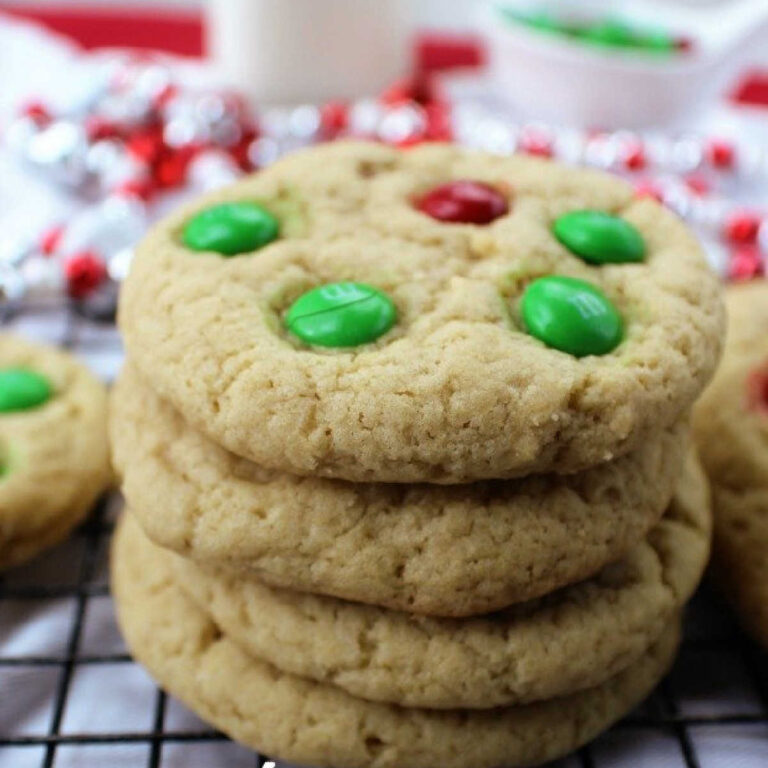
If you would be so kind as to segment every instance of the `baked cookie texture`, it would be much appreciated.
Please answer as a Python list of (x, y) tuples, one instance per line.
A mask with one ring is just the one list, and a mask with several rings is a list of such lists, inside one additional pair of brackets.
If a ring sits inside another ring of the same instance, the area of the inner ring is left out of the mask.
[[(196, 428), (236, 454), (267, 467), (296, 474), (360, 481), (455, 483), (490, 478), (512, 478), (536, 472), (572, 473), (631, 452), (659, 430), (677, 423), (708, 381), (719, 355), (723, 323), (719, 286), (693, 237), (674, 215), (650, 200), (636, 201), (629, 186), (607, 175), (523, 157), (500, 158), (438, 144), (401, 151), (374, 144), (337, 143), (294, 154), (261, 173), (183, 209), (158, 225), (140, 246), (122, 293), (120, 323), (130, 356), (145, 378)], [(532, 279), (553, 274), (585, 279), (602, 290), (619, 309), (625, 325), (625, 340), (610, 354), (577, 358), (546, 346), (523, 331), (519, 298)], [(363, 281), (390, 295), (398, 311), (398, 323), (376, 342), (350, 350), (309, 349), (284, 330), (284, 317), (291, 303), (310, 288), (336, 281)], [(211, 253), (193, 253), (180, 242), (180, 231), (190, 216), (217, 201), (259, 200), (279, 218), (282, 237), (254, 253), (227, 259)], [(556, 216), (585, 207), (617, 213), (638, 228), (648, 249), (643, 263), (590, 265), (563, 247), (550, 231)], [(414, 209), (413, 199), (433, 186), (464, 177), (488, 183), (507, 194), (511, 212), (484, 226), (440, 223)]]
[(107, 400), (105, 388), (85, 367), (66, 353), (3, 333), (0, 337), (0, 370), (23, 368), (43, 375), (52, 385), (53, 393), (48, 401), (29, 409), (0, 413), (0, 458), (2, 465), (0, 476), (0, 570), (15, 566), (63, 539), (87, 513), (112, 479), (107, 440)]
[(527, 158), (499, 158), (439, 144), (404, 151), (366, 143), (338, 143), (295, 154), (254, 176), (183, 209), (158, 225), (140, 246), (122, 293), (119, 316), (129, 359), (114, 389), (109, 432), (129, 509), (115, 535), (112, 563), (114, 599), (128, 646), (164, 688), (231, 737), (277, 759), (333, 768), (489, 768), (538, 764), (575, 750), (634, 707), (664, 675), (677, 648), (680, 615), (699, 580), (709, 552), (711, 520), (707, 482), (689, 444), (690, 410), (721, 356), (724, 315), (719, 286), (694, 239), (673, 215), (613, 177)]
[(585, 743), (622, 716), (646, 696), (669, 667), (678, 643), (679, 621), (672, 621), (660, 640), (627, 669), (600, 686), (547, 702), (481, 711), (443, 711), (404, 708), (355, 698), (331, 685), (317, 683), (281, 671), (254, 656), (249, 656), (223, 634), (217, 625), (178, 588), (172, 570), (140, 536), (127, 535), (128, 528), (122, 524), (113, 543), (112, 576), (120, 624), (133, 654), (147, 667), (162, 686), (228, 735), (273, 757), (309, 765), (346, 768), (377, 767), (450, 768), (534, 765), (558, 757)]
[(764, 646), (768, 645), (768, 281), (728, 286), (726, 297), (729, 320), (729, 331), (722, 365), (695, 410), (695, 435), (704, 465), (711, 481), (715, 515), (714, 578), (738, 613), (743, 624)]
[[(155, 561), (170, 562), (178, 586), (243, 650), (286, 672), (337, 686), (356, 697), (414, 707), (437, 708), (489, 708), (549, 699), (599, 685), (637, 661), (661, 636), (669, 623), (675, 620), (697, 586), (709, 556), (711, 517), (707, 487), (698, 462), (691, 457), (670, 509), (644, 542), (591, 579), (500, 613), (469, 620), (436, 619), (268, 587), (255, 580), (221, 569), (202, 569), (189, 561), (156, 548)], [(145, 549), (153, 546), (133, 520), (125, 523), (124, 537), (143, 537)]]
[(243, 572), (275, 586), (317, 593), (419, 613), (456, 617), (484, 613), (549, 593), (565, 585), (585, 579), (641, 541), (666, 509), (683, 466), (688, 438), (687, 425), (679, 424), (659, 432), (630, 454), (575, 475), (550, 475), (458, 486), (362, 484), (292, 476), (258, 466), (223, 449), (190, 426), (140, 379), (134, 367), (127, 365), (114, 388), (110, 421), (114, 458), (127, 499), (142, 527), (155, 542), (201, 563)]

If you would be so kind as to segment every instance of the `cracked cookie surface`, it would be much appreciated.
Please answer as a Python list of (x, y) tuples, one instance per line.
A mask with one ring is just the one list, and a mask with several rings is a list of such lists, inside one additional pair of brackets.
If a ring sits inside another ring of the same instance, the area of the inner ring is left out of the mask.
[(641, 545), (591, 579), (503, 612), (468, 620), (435, 619), (328, 598), (269, 588), (254, 579), (220, 569), (203, 569), (151, 543), (131, 516), (123, 525), (133, 547), (154, 550), (153, 559), (171, 564), (178, 587), (212, 618), (225, 634), (244, 650), (283, 671), (336, 686), (357, 697), (407, 706), (442, 709), (498, 707), (549, 699), (599, 685), (631, 665), (656, 642), (693, 594), (708, 559), (711, 524), (707, 484), (695, 459), (690, 459), (670, 509)]
[(685, 424), (661, 432), (629, 455), (575, 475), (553, 475), (461, 486), (358, 484), (314, 478), (300, 478), (265, 469), (229, 453), (186, 424), (179, 414), (151, 391), (128, 364), (114, 388), (110, 424), (116, 468), (122, 474), (124, 494), (146, 532), (160, 544), (203, 563), (238, 569), (273, 585), (421, 613), (456, 616), (484, 613), (539, 596), (591, 575), (641, 541), (667, 507), (683, 465), (688, 438)]
[[(651, 201), (634, 201), (630, 187), (614, 177), (523, 157), (502, 158), (439, 145), (400, 151), (374, 144), (337, 143), (296, 154), (230, 188), (184, 208), (157, 226), (140, 246), (122, 292), (119, 322), (131, 357), (154, 387), (199, 429), (235, 453), (266, 466), (292, 473), (363, 481), (451, 483), (520, 476), (535, 472), (574, 472), (629, 452), (656, 430), (678, 422), (707, 382), (718, 358), (723, 324), (719, 285), (691, 234), (673, 214)], [(579, 278), (599, 288), (621, 313), (625, 339), (609, 354), (577, 358), (544, 345), (525, 331), (520, 309), (521, 295), (533, 279), (551, 275)], [(320, 285), (342, 281), (367, 283), (393, 300), (398, 321), (376, 341), (350, 349), (309, 348), (285, 328), (286, 313), (299, 296)], [(281, 236), (258, 250), (229, 258), (184, 248), (180, 234), (191, 217), (213, 203), (257, 200), (279, 220)], [(618, 214), (638, 230), (647, 246), (644, 262), (592, 265), (570, 252), (553, 236), (552, 223), (562, 214), (586, 208)], [(415, 208), (414, 200), (431, 188), (456, 179), (471, 179), (491, 185), (509, 199), (509, 212), (482, 226), (436, 221)]]
[[(35, 404), (19, 402), (19, 407), (0, 411), (0, 560), (0, 569), (11, 567), (58, 543), (87, 514), (97, 497), (111, 481), (106, 423), (106, 392), (104, 386), (81, 364), (66, 353), (5, 334), (0, 336), (0, 375), (13, 371), (42, 378), (50, 388), (49, 397)], [(0, 383), (4, 403), (10, 397), (24, 398), (24, 384)]]
[(694, 410), (695, 435), (704, 465), (712, 485), (714, 512), (714, 528), (713, 567), (715, 579), (737, 611), (743, 624), (764, 646), (768, 648), (768, 281), (729, 286), (726, 292), (729, 328), (723, 361), (713, 381)]
[(436, 764), (448, 768), (492, 768), (502, 764), (510, 767), (543, 763), (577, 748), (611, 725), (648, 695), (670, 666), (679, 641), (679, 619), (672, 620), (661, 639), (627, 669), (600, 686), (565, 697), (534, 704), (480, 711), (411, 709), (357, 699), (335, 687), (281, 672), (257, 657), (246, 655), (177, 587), (172, 571), (154, 557), (154, 550), (136, 546), (142, 539), (127, 536), (122, 523), (113, 544), (112, 579), (118, 618), (131, 651), (165, 689), (226, 734), (261, 753), (300, 764), (341, 768), (433, 768)]

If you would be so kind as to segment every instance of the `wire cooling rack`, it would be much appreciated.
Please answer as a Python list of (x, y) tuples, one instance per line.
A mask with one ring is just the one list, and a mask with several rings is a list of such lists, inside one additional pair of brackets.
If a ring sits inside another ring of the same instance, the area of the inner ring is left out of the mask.
[[(89, 519), (65, 543), (31, 563), (0, 577), (0, 768), (273, 768), (270, 759), (235, 745), (155, 687), (148, 675), (130, 659), (115, 624), (108, 582), (108, 544), (121, 503), (116, 494), (99, 502)], [(683, 649), (672, 672), (643, 706), (579, 753), (556, 763), (557, 768), (755, 768), (768, 766), (768, 657), (741, 634), (724, 606), (704, 587), (690, 606)], [(108, 381), (113, 378), (123, 355), (114, 325), (96, 323), (60, 306), (39, 306), (1, 317), (3, 328), (68, 348)]]

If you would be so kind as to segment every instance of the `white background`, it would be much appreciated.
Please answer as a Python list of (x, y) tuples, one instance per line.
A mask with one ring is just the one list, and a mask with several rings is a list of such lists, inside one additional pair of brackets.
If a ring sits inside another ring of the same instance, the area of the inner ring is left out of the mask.
[[(477, 5), (478, 0), (411, 0), (418, 9), (421, 24), (437, 28), (466, 28), (470, 23), (473, 7)], [(168, 6), (175, 7), (184, 6), (192, 8), (200, 7), (205, 0), (78, 0), (78, 7), (86, 5), (124, 7), (131, 4), (157, 7)], [(73, 4), (71, 0), (15, 0), (11, 2), (4, 2), (0, 0), (0, 8), (5, 6), (44, 5), (64, 5)]]
[[(412, 0), (413, 5), (417, 8), (422, 25), (438, 28), (465, 28), (470, 25), (474, 8), (481, 0)], [(216, 0), (78, 0), (77, 7), (92, 5), (123, 7), (133, 4), (157, 7), (168, 6), (173, 7), (186, 6), (191, 8), (200, 7), (205, 1), (212, 2)], [(0, 0), (0, 9), (4, 6), (45, 5), (63, 5), (74, 4), (73, 0), (12, 0), (8, 2)], [(702, 5), (726, 4), (733, 0), (669, 0), (670, 4), (693, 5)], [(623, 5), (627, 6), (631, 5), (632, 0), (606, 0), (605, 5), (612, 11), (619, 11)]]

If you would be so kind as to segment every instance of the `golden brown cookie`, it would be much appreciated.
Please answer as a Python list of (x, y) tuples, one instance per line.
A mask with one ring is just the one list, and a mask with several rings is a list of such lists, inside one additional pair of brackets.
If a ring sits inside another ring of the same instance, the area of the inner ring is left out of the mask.
[(411, 709), (357, 699), (331, 685), (317, 683), (280, 671), (265, 662), (244, 653), (177, 587), (171, 570), (155, 558), (156, 549), (141, 546), (142, 538), (126, 536), (126, 527), (118, 529), (112, 557), (113, 587), (119, 620), (130, 650), (168, 692), (180, 699), (202, 717), (238, 741), (272, 757), (301, 764), (339, 768), (435, 768), (489, 768), (538, 764), (576, 749), (628, 712), (651, 691), (670, 665), (678, 643), (679, 621), (671, 621), (661, 640), (631, 666), (601, 686), (547, 702), (481, 711)]
[(420, 613), (455, 616), (483, 613), (545, 594), (566, 584), (586, 578), (642, 540), (667, 507), (683, 465), (688, 430), (682, 425), (660, 432), (633, 453), (577, 475), (536, 476), (519, 480), (449, 487), (357, 484), (313, 478), (300, 478), (264, 469), (226, 451), (189, 426), (142, 382), (128, 365), (114, 389), (111, 413), (111, 432), (116, 465), (123, 478), (123, 491), (146, 532), (156, 542), (203, 563), (241, 569), (275, 586), (318, 593)]
[[(199, 429), (235, 453), (265, 466), (296, 474), (366, 481), (450, 483), (584, 469), (634, 450), (653, 433), (679, 421), (709, 379), (719, 355), (723, 326), (719, 286), (697, 243), (679, 219), (656, 202), (634, 200), (630, 185), (608, 175), (524, 157), (497, 157), (442, 144), (403, 151), (366, 143), (336, 143), (300, 152), (235, 185), (180, 210), (157, 226), (140, 246), (122, 293), (120, 323), (130, 356), (153, 387)], [(483, 184), (503, 205), (488, 224), (465, 224), (436, 219), (419, 208), (429, 191), (455, 179)], [(608, 215), (620, 231), (606, 240), (601, 228), (597, 252), (554, 231), (562, 216), (582, 209)], [(620, 244), (627, 235), (635, 243), (626, 254)]]
[(470, 620), (434, 619), (349, 602), (266, 587), (254, 579), (220, 569), (204, 569), (152, 544), (132, 518), (124, 523), (123, 537), (142, 540), (134, 546), (154, 550), (154, 560), (172, 566), (177, 584), (240, 648), (285, 672), (334, 685), (359, 698), (408, 706), (442, 709), (497, 707), (548, 699), (600, 685), (638, 660), (674, 621), (697, 586), (709, 556), (711, 518), (707, 485), (697, 461), (692, 456), (670, 509), (645, 542), (589, 580), (503, 612)]
[(11, 567), (56, 544), (84, 517), (111, 479), (106, 424), (106, 392), (104, 386), (81, 364), (61, 351), (4, 334), (0, 338), (0, 569)]
[(738, 612), (742, 622), (763, 645), (768, 647), (768, 283), (763, 280), (747, 284), (729, 286), (726, 297), (729, 318), (729, 330), (724, 358), (720, 368), (695, 410), (695, 432), (703, 463), (711, 479), (715, 514), (714, 577)]

